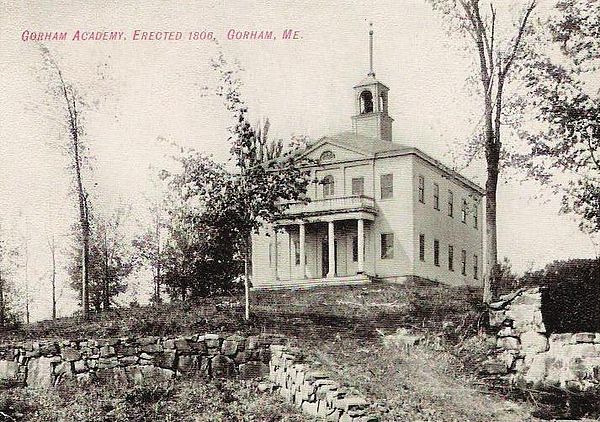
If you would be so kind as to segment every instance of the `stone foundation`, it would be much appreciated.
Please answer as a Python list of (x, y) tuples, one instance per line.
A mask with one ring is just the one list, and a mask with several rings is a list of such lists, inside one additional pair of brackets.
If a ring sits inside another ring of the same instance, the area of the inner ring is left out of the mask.
[(490, 304), (490, 325), (496, 329), (496, 347), (493, 355), (482, 367), (483, 373), (505, 376), (514, 384), (539, 388), (558, 387), (576, 391), (581, 391), (600, 386), (600, 333), (548, 333), (542, 315), (542, 295), (539, 288), (520, 290), (513, 294), (501, 297), (500, 301)]

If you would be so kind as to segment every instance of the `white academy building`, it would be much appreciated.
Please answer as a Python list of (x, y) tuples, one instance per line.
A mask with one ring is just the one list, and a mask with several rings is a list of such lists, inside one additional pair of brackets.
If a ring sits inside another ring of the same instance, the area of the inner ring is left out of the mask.
[(354, 87), (356, 112), (352, 119), (352, 130), (323, 138), (311, 145), (304, 154), (318, 163), (309, 167), (313, 179), (321, 182), (309, 186), (310, 203), (294, 203), (287, 210), (284, 217), (252, 239), (252, 284), (254, 288), (271, 288), (355, 284), (381, 280), (402, 282), (413, 279), (426, 279), (452, 285), (482, 286), (483, 237), (482, 222), (483, 189), (418, 149), (392, 142), (392, 120), (388, 113), (388, 87), (376, 79), (372, 66), (372, 30), (370, 34), (371, 72)]

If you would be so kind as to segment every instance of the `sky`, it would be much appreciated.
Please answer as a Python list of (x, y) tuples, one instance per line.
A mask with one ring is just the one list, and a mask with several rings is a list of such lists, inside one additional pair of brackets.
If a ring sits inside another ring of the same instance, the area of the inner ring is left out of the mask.
[[(350, 129), (354, 105), (352, 87), (368, 73), (368, 22), (374, 22), (374, 69), (378, 78), (390, 88), (389, 109), (394, 121), (394, 141), (417, 147), (452, 167), (452, 157), (480, 127), (480, 101), (467, 81), (473, 65), (461, 39), (448, 35), (442, 18), (423, 0), (350, 2), (292, 1), (267, 2), (179, 1), (116, 2), (112, 1), (0, 1), (0, 95), (0, 221), (18, 239), (28, 238), (28, 276), (33, 318), (45, 318), (50, 314), (48, 236), (55, 234), (61, 255), (59, 314), (71, 312), (76, 296), (67, 286), (63, 260), (69, 247), (69, 228), (76, 218), (75, 198), (70, 194), (72, 181), (66, 168), (67, 160), (59, 146), (67, 139), (56, 105), (47, 93), (48, 73), (43, 70), (38, 42), (22, 40), (23, 32), (67, 32), (67, 40), (44, 42), (69, 80), (76, 84), (91, 105), (85, 114), (86, 137), (93, 159), (95, 190), (107, 208), (124, 202), (133, 206), (132, 225), (144, 226), (145, 197), (151, 195), (153, 174), (168, 164), (171, 150), (159, 137), (212, 154), (217, 161), (228, 159), (227, 130), (231, 120), (210, 87), (215, 78), (209, 62), (221, 52), (230, 61), (238, 60), (242, 68), (243, 96), (254, 120), (270, 118), (272, 137), (287, 139), (294, 135), (306, 135), (313, 139)], [(580, 232), (574, 217), (558, 213), (560, 199), (533, 182), (510, 179), (499, 186), (498, 226), (499, 256), (509, 258), (517, 272), (540, 267), (555, 259), (597, 256), (598, 250), (590, 236)], [(76, 30), (124, 32), (121, 41), (71, 41)], [(181, 41), (133, 41), (135, 31), (181, 31)], [(276, 40), (227, 40), (227, 31), (273, 31)], [(462, 171), (482, 186), (486, 180), (480, 164)], [(193, 32), (213, 32), (217, 42), (185, 39)], [(298, 30), (298, 40), (283, 40), (281, 36), (283, 29)], [(147, 289), (147, 276), (139, 275), (139, 290)], [(506, 23), (515, 21), (516, 14), (503, 10)]]

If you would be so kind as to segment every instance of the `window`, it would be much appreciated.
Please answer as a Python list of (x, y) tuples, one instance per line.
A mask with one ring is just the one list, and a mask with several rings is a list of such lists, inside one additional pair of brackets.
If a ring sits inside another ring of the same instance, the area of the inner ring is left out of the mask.
[(425, 203), (425, 195), (424, 178), (423, 176), (419, 176), (418, 179), (418, 188), (419, 202), (424, 203)]
[(448, 216), (453, 217), (453, 193), (450, 189), (448, 192)]
[(364, 193), (364, 179), (363, 177), (359, 177), (357, 178), (352, 178), (352, 195), (363, 195)]
[(466, 275), (466, 252), (467, 251), (463, 250), (461, 252), (461, 273), (463, 276)]
[(454, 250), (453, 245), (449, 245), (448, 248), (448, 267), (449, 271), (454, 271)]
[(393, 233), (381, 233), (381, 259), (392, 259), (394, 254), (394, 240)]
[(364, 90), (360, 95), (360, 112), (361, 114), (372, 113), (373, 111), (373, 96), (371, 92), (367, 90)]
[(425, 261), (425, 236), (424, 234), (420, 234), (419, 237), (419, 255), (420, 261)]
[(473, 269), (474, 279), (478, 279), (478, 255), (475, 254), (473, 257)]
[(393, 174), (383, 174), (385, 175), (381, 175), (380, 179), (381, 199), (388, 199), (393, 197)]
[(433, 186), (433, 203), (434, 209), (439, 210), (439, 185), (436, 183), (434, 183)]
[(334, 153), (331, 151), (327, 150), (322, 153), (320, 157), (320, 161), (322, 161), (333, 160), (335, 157)]
[(439, 258), (439, 240), (435, 239), (434, 242), (434, 265), (438, 266), (440, 265)]
[(323, 187), (323, 196), (326, 197), (333, 196), (334, 194), (334, 180), (333, 176), (329, 175), (324, 177), (322, 181)]
[(358, 262), (358, 237), (356, 236), (355, 235), (352, 239), (352, 261), (354, 262)]
[(461, 212), (461, 221), (466, 224), (467, 216), (467, 203), (466, 199), (463, 199), (462, 203)]
[(295, 265), (297, 266), (300, 265), (300, 247), (299, 240), (295, 239), (294, 240), (295, 261)]
[(476, 229), (478, 229), (478, 208), (476, 204), (475, 203), (473, 207), (474, 227)]
[(387, 104), (387, 97), (385, 92), (382, 92), (379, 97), (379, 111), (382, 112), (387, 113), (388, 109)]

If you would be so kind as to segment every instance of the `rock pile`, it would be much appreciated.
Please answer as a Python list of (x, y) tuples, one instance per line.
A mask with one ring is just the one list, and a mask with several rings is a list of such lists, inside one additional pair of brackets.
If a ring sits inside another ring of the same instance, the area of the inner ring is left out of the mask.
[(547, 333), (542, 316), (542, 296), (539, 288), (523, 290), (504, 296), (497, 302), (490, 304), (490, 325), (497, 328), (495, 354), (482, 367), (484, 373), (507, 376), (513, 383), (539, 388), (550, 387), (558, 387), (581, 391), (600, 386), (600, 333)]
[(315, 417), (319, 417), (329, 421), (342, 422), (366, 422), (379, 420), (377, 416), (369, 414), (370, 405), (364, 397), (351, 391), (347, 388), (343, 387), (326, 373), (312, 368), (303, 358), (299, 350), (292, 349), (281, 345), (271, 345), (270, 379), (273, 383), (273, 387), (289, 402), (301, 408), (303, 412)]

